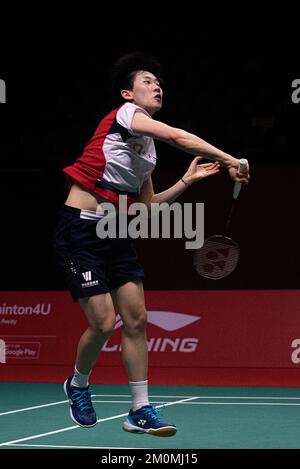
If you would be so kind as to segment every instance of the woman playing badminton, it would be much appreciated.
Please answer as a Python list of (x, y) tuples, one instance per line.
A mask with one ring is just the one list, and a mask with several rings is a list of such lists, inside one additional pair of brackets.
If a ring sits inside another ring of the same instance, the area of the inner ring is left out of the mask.
[[(89, 427), (96, 424), (97, 418), (91, 399), (89, 376), (103, 346), (113, 332), (117, 311), (122, 319), (122, 357), (128, 376), (132, 399), (132, 407), (123, 425), (123, 429), (130, 432), (145, 433), (161, 436), (170, 436), (176, 434), (176, 426), (163, 421), (156, 408), (149, 403), (147, 374), (148, 358), (146, 335), (146, 313), (142, 280), (144, 273), (130, 238), (100, 239), (96, 233), (96, 224), (104, 215), (100, 205), (107, 201), (118, 207), (120, 195), (127, 195), (128, 205), (135, 201), (144, 202), (148, 206), (152, 203), (172, 202), (192, 184), (217, 173), (221, 164), (225, 167), (234, 181), (247, 183), (249, 175), (238, 173), (239, 160), (209, 144), (200, 138), (183, 130), (171, 127), (151, 117), (161, 109), (163, 101), (162, 79), (160, 66), (154, 58), (142, 53), (132, 53), (120, 58), (113, 67), (113, 89), (121, 101), (119, 107), (111, 111), (100, 123), (94, 135), (85, 147), (82, 156), (63, 171), (71, 184), (69, 193), (61, 212), (55, 232), (55, 249), (69, 289), (74, 300), (79, 302), (87, 318), (88, 326), (78, 343), (74, 374), (65, 381), (64, 389), (69, 399), (71, 417), (79, 425)], [(182, 178), (163, 192), (155, 194), (152, 185), (151, 174), (155, 167), (156, 155), (153, 139), (161, 140), (195, 157)], [(205, 164), (197, 164), (204, 157), (214, 162)]]

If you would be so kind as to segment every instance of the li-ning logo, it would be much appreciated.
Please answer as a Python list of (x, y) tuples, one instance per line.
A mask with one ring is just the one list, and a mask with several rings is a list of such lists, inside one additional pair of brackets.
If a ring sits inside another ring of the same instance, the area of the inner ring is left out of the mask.
[[(150, 337), (147, 342), (149, 352), (176, 352), (191, 353), (196, 351), (198, 346), (199, 341), (199, 337)], [(152, 324), (166, 331), (172, 332), (183, 328), (199, 320), (199, 316), (190, 315), (176, 312), (158, 311), (147, 311), (148, 319), (148, 323)], [(122, 349), (120, 344), (112, 345), (108, 345), (108, 341), (102, 349), (105, 352), (116, 352)], [(115, 330), (121, 327), (123, 323), (119, 314), (116, 319)]]
[(87, 281), (91, 281), (91, 271), (86, 272), (82, 273), (83, 278)]
[[(158, 311), (147, 311), (148, 322), (160, 328), (167, 331), (174, 331), (182, 328), (200, 319), (200, 317), (181, 313), (174, 312)], [(118, 329), (122, 324), (122, 320), (118, 314), (116, 324), (114, 330)]]
[(0, 79), (0, 103), (6, 103), (6, 84), (4, 80)]

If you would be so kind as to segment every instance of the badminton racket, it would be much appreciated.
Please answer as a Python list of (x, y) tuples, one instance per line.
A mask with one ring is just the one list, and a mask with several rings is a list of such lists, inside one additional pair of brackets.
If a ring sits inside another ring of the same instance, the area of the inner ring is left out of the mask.
[[(228, 236), (229, 228), (232, 220), (235, 204), (240, 192), (242, 184), (238, 182), (235, 182), (233, 192), (231, 206), (226, 221), (224, 233), (211, 236), (205, 239), (203, 246), (195, 251), (193, 261), (194, 267), (198, 273), (204, 278), (214, 280), (219, 280), (231, 274), (236, 267), (238, 263), (240, 252), (239, 244)], [(240, 160), (239, 169), (239, 173), (246, 173), (248, 170), (248, 161), (244, 158)]]

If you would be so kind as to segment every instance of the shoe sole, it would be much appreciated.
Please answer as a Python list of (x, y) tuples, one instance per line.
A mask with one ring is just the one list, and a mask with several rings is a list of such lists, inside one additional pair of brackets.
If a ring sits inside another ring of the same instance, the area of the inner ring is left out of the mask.
[(163, 427), (159, 429), (142, 429), (126, 422), (124, 422), (123, 426), (123, 430), (131, 433), (142, 434), (146, 433), (155, 436), (165, 437), (169, 437), (175, 435), (177, 431), (178, 430), (174, 427), (168, 426), (170, 427)]
[(97, 419), (95, 423), (87, 425), (85, 425), (77, 421), (74, 416), (72, 412), (72, 406), (71, 408), (72, 401), (69, 397), (67, 391), (66, 384), (67, 386), (67, 379), (64, 383), (64, 391), (67, 397), (69, 402), (70, 406), (69, 412), (70, 410), (70, 416), (73, 421), (78, 425), (84, 428), (89, 428), (94, 427), (97, 423)]

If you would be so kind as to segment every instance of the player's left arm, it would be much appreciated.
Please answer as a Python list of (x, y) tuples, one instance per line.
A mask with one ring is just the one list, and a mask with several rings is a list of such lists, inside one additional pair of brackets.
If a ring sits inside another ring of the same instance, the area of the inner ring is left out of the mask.
[(162, 192), (155, 194), (154, 192), (152, 180), (151, 176), (149, 176), (142, 186), (139, 198), (141, 203), (142, 202), (148, 206), (152, 203), (161, 203), (165, 202), (169, 203), (173, 202), (176, 198), (186, 190), (188, 186), (200, 180), (218, 173), (220, 165), (218, 162), (202, 164), (198, 163), (204, 158), (197, 156), (199, 157), (194, 158), (192, 162), (183, 177), (172, 186)]

